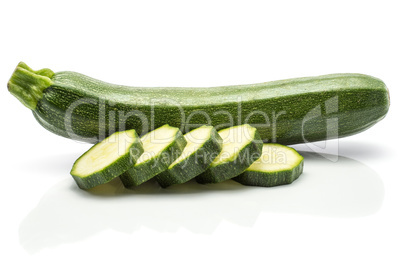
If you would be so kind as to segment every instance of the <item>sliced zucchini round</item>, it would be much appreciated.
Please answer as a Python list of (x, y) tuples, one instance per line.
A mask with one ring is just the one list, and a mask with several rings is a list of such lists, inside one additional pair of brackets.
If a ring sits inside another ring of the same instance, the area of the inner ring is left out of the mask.
[(198, 183), (218, 183), (232, 178), (239, 175), (241, 173), (261, 156), (263, 144), (257, 129), (247, 124), (238, 126), (232, 127), (221, 130), (218, 132), (223, 140), (222, 150), (214, 160), (206, 171), (195, 178)]
[(245, 185), (269, 187), (292, 183), (295, 180), (302, 174), (303, 170), (304, 159), (297, 151), (290, 147), (284, 146), (280, 144), (271, 144), (263, 144), (263, 151), (261, 157), (241, 174), (233, 179), (238, 182)]
[(222, 148), (222, 139), (213, 126), (202, 126), (195, 129), (184, 135), (187, 143), (181, 155), (169, 166), (167, 170), (157, 175), (156, 178), (157, 182), (163, 187), (167, 187), (174, 184), (184, 183), (194, 178), (204, 172), (215, 158), (220, 152)]
[(137, 186), (166, 170), (169, 166), (182, 152), (186, 145), (186, 140), (178, 128), (167, 125), (164, 125), (144, 135), (141, 139), (143, 145), (144, 151), (137, 161), (134, 166), (130, 168), (120, 176), (120, 178), (125, 187), (130, 187)]
[(134, 129), (131, 130), (116, 132), (93, 146), (86, 152), (76, 160), (70, 173), (80, 188), (84, 189), (88, 189), (98, 185), (106, 183), (117, 177), (133, 165), (143, 152), (142, 144), (139, 137)]

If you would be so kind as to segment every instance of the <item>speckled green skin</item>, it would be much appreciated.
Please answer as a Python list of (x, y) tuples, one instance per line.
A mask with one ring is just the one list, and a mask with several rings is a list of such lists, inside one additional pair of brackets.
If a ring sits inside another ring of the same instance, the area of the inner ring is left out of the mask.
[[(96, 142), (116, 131), (134, 128), (140, 135), (146, 133), (167, 123), (172, 126), (179, 127), (184, 134), (202, 124), (211, 124), (218, 130), (228, 127), (247, 123), (257, 128), (264, 142), (277, 142), (283, 144), (292, 144), (322, 140), (347, 136), (366, 130), (384, 117), (389, 109), (389, 96), (385, 84), (380, 80), (370, 76), (359, 74), (336, 74), (313, 77), (300, 78), (246, 85), (212, 87), (206, 88), (176, 87), (158, 87), (154, 88), (120, 86), (107, 83), (73, 72), (58, 72), (53, 75), (48, 73), (53, 84), (43, 90), (43, 95), (37, 99), (37, 104), (30, 104), (34, 116), (41, 125), (50, 131), (62, 136), (88, 142)], [(335, 134), (327, 134), (327, 119), (336, 119), (338, 127)], [(84, 105), (78, 105), (73, 111), (71, 116), (66, 116), (67, 109), (78, 100), (89, 102)], [(321, 115), (304, 122), (305, 118), (317, 105)], [(326, 102), (337, 96), (337, 109), (326, 110)], [(125, 120), (122, 116), (132, 111), (137, 112)], [(191, 116), (196, 111), (201, 111), (204, 113)], [(21, 94), (14, 92), (21, 99)], [(65, 127), (66, 122), (72, 127)], [(209, 121), (204, 115), (209, 115)], [(25, 81), (18, 81), (20, 85)], [(266, 114), (265, 118), (260, 114)]]
[(208, 167), (214, 159), (220, 152), (222, 147), (222, 139), (215, 129), (212, 127), (210, 138), (204, 142), (202, 146), (182, 161), (170, 167), (165, 171), (159, 174), (155, 177), (157, 181), (161, 187), (165, 188), (172, 185), (184, 183), (194, 178), (204, 172)]
[(250, 168), (247, 169), (242, 173), (238, 176), (232, 179), (244, 185), (255, 186), (270, 187), (288, 184), (290, 184), (298, 178), (302, 174), (303, 170), (304, 163), (304, 159), (301, 155), (297, 154), (300, 158), (300, 163), (299, 163), (291, 169), (277, 171), (267, 172), (251, 170)]
[(170, 144), (166, 145), (166, 148), (157, 156), (153, 158), (139, 164), (135, 164), (132, 168), (130, 168), (120, 176), (120, 178), (125, 187), (130, 188), (141, 184), (156, 176), (160, 173), (166, 170), (172, 162), (178, 158), (186, 145), (186, 141), (179, 129), (174, 139)]
[(253, 140), (248, 143), (238, 154), (233, 160), (222, 163), (214, 166), (210, 166), (205, 172), (200, 175), (196, 177), (196, 181), (201, 184), (214, 183), (219, 183), (237, 176), (243, 172), (247, 168), (255, 161), (260, 158), (262, 151), (263, 143), (257, 130), (254, 135), (255, 136), (250, 135)]
[[(82, 189), (88, 189), (96, 186), (102, 184), (106, 183), (119, 176), (130, 167), (134, 165), (136, 161), (141, 155), (143, 152), (143, 148), (140, 139), (134, 130), (129, 131), (133, 131), (132, 134), (136, 139), (129, 148), (129, 151), (120, 157), (108, 166), (101, 170), (84, 177), (79, 175), (79, 171), (76, 170), (75, 166), (78, 161), (84, 156), (88, 153), (90, 153), (92, 149), (95, 145), (77, 159), (74, 164), (70, 173), (76, 182), (78, 186)], [(109, 140), (106, 137), (105, 141)]]

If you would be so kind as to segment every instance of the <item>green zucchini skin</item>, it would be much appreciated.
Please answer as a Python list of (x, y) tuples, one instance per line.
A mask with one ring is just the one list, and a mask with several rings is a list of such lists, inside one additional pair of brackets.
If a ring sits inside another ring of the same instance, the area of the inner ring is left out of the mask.
[[(291, 168), (279, 170), (280, 171), (261, 172), (263, 171), (254, 170), (250, 167), (248, 168), (242, 173), (238, 176), (231, 179), (244, 185), (253, 186), (270, 187), (282, 185), (290, 184), (294, 181), (299, 178), (303, 171), (304, 165), (304, 158), (293, 149), (289, 147), (284, 147), (287, 148), (292, 149), (295, 153), (300, 159), (298, 164)], [(277, 145), (276, 143), (272, 145)]]
[(298, 166), (293, 169), (290, 169), (285, 171), (281, 171), (273, 173), (263, 173), (256, 171), (245, 171), (238, 176), (231, 179), (244, 185), (253, 186), (271, 187), (276, 186), (290, 184), (294, 181), (299, 178), (303, 171), (304, 163), (305, 162), (301, 162)]
[(76, 166), (84, 156), (91, 152), (96, 145), (93, 146), (76, 160), (74, 164), (70, 173), (73, 178), (77, 184), (79, 188), (84, 189), (89, 189), (94, 187), (98, 185), (104, 184), (119, 176), (130, 167), (134, 165), (136, 161), (141, 155), (143, 152), (143, 148), (140, 139), (134, 130), (131, 130), (136, 139), (135, 140), (130, 147), (130, 151), (121, 156), (111, 164), (100, 171), (91, 174), (86, 176), (82, 176), (75, 174)]
[(220, 164), (216, 166), (211, 166), (203, 173), (196, 177), (196, 181), (201, 184), (218, 183), (230, 179), (239, 175), (252, 164), (252, 163), (260, 158), (262, 151), (263, 144), (260, 135), (256, 130), (252, 140), (240, 150), (236, 158), (233, 160)]
[(209, 166), (213, 160), (219, 153), (222, 147), (222, 140), (218, 133), (215, 129), (211, 129), (211, 136), (200, 148), (180, 162), (170, 167), (165, 171), (159, 174), (155, 177), (159, 185), (164, 188), (168, 187), (175, 184), (179, 184), (187, 182), (192, 179), (204, 172)]
[(137, 165), (137, 164), (127, 170), (127, 171), (120, 175), (120, 178), (123, 184), (126, 188), (130, 188), (141, 184), (156, 176), (160, 173), (166, 170), (173, 161), (179, 156), (186, 145), (186, 141), (184, 137), (180, 131), (178, 131), (172, 142), (156, 157)]
[[(29, 70), (24, 63), (15, 71), (8, 84), (9, 91), (28, 107), (32, 109), (35, 117), (42, 126), (52, 132), (65, 137), (87, 142), (98, 142), (114, 132), (130, 129), (134, 129), (141, 135), (166, 124), (180, 128), (181, 132), (186, 133), (202, 124), (212, 124), (217, 130), (246, 123), (256, 127), (264, 142), (277, 142), (283, 144), (295, 144), (348, 136), (366, 130), (384, 117), (389, 109), (389, 95), (385, 84), (377, 78), (360, 74), (336, 74), (313, 77), (299, 78), (254, 84), (203, 88), (179, 87), (130, 87), (111, 84), (97, 80), (75, 72), (62, 72), (54, 73), (47, 69), (31, 72), (43, 86), (37, 87), (41, 94), (34, 94), (33, 100), (25, 94), (31, 86), (39, 84), (29, 79), (29, 73), (21, 75), (22, 71)], [(328, 133), (328, 124), (329, 120), (338, 122), (334, 133)], [(318, 112), (311, 113), (312, 109)]]

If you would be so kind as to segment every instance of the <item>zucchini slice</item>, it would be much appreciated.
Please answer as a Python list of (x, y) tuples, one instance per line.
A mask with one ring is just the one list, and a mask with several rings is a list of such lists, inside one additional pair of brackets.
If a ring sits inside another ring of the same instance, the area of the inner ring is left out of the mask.
[(232, 179), (244, 185), (259, 186), (268, 187), (282, 185), (291, 183), (299, 177), (303, 171), (304, 158), (294, 149), (280, 144), (264, 144), (262, 156), (241, 174)]
[(86, 152), (76, 160), (70, 173), (78, 185), (82, 189), (88, 189), (98, 185), (106, 183), (117, 177), (133, 165), (143, 152), (142, 144), (139, 137), (133, 128), (131, 130), (116, 132), (93, 146)]
[(156, 176), (157, 182), (164, 188), (174, 184), (184, 183), (194, 178), (204, 172), (215, 158), (220, 152), (222, 148), (222, 139), (213, 126), (202, 126), (195, 129), (184, 135), (187, 143), (181, 155), (169, 166), (167, 170)]
[(130, 168), (120, 176), (120, 178), (125, 187), (130, 187), (137, 186), (166, 170), (171, 163), (181, 154), (186, 145), (186, 140), (179, 129), (168, 125), (164, 125), (144, 135), (141, 139), (143, 145), (144, 151), (137, 161), (134, 166)]
[(198, 183), (216, 183), (221, 182), (239, 175), (248, 167), (261, 156), (263, 144), (257, 129), (247, 124), (238, 126), (232, 127), (221, 130), (218, 132), (223, 140), (222, 150), (214, 160), (206, 171), (195, 178)]

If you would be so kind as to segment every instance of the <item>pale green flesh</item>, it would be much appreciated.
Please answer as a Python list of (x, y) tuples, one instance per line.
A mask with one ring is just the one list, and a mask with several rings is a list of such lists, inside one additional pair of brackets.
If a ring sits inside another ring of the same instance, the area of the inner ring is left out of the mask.
[(245, 170), (248, 171), (256, 171), (268, 173), (282, 171), (286, 170), (290, 170), (299, 165), (304, 158), (293, 149), (289, 147), (278, 144), (264, 144), (263, 146), (262, 153), (261, 157), (253, 163), (250, 167)]
[(110, 136), (94, 146), (91, 150), (83, 155), (74, 165), (74, 170), (70, 173), (73, 175), (84, 177), (92, 174), (102, 170), (112, 164), (122, 156), (126, 155), (130, 150), (130, 148), (135, 141), (139, 141), (138, 140), (133, 130), (131, 131), (124, 131), (115, 133)]
[(170, 168), (171, 168), (175, 165), (181, 162), (191, 155), (201, 147), (211, 136), (211, 132), (213, 128), (212, 126), (202, 126), (202, 127), (195, 129), (188, 133), (184, 135), (185, 138), (187, 142), (187, 144), (184, 149), (182, 153), (169, 167)]
[(136, 164), (140, 164), (145, 162), (153, 158), (158, 156), (168, 146), (176, 139), (176, 135), (179, 129), (175, 127), (170, 127), (169, 125), (165, 125), (158, 128), (148, 133), (141, 137), (141, 141), (143, 145), (144, 151), (143, 153), (137, 161)]
[(237, 126), (221, 130), (218, 132), (221, 137), (223, 141), (222, 149), (219, 155), (213, 161), (210, 166), (213, 167), (226, 162), (234, 160), (242, 149), (254, 140), (254, 136), (256, 131), (256, 129), (247, 124), (243, 125)]

